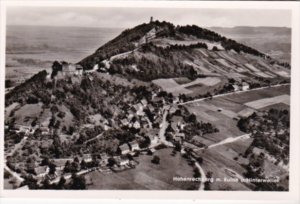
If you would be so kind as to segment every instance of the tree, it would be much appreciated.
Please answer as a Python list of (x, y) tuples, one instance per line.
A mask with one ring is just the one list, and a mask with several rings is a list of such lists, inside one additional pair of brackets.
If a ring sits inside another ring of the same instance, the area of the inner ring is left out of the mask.
[(49, 165), (49, 159), (50, 158), (46, 157), (41, 161), (41, 166)]
[(178, 142), (176, 142), (174, 150), (178, 151), (179, 152), (180, 152), (182, 148), (180, 143)]
[(70, 189), (79, 190), (86, 189), (86, 181), (84, 177), (85, 176), (79, 176), (75, 174), (73, 174), (72, 177), (71, 186), (70, 184)]
[(149, 137), (148, 136), (144, 137), (144, 141), (143, 139), (139, 144), (139, 147), (141, 148), (145, 148), (150, 146), (149, 145), (151, 144), (151, 141)]
[(42, 183), (43, 188), (46, 189), (51, 189), (52, 187), (48, 178), (45, 178), (43, 182)]
[(56, 165), (54, 163), (50, 162), (48, 166), (49, 166), (49, 174), (55, 174), (56, 169)]
[(87, 165), (84, 159), (83, 158), (80, 164), (81, 168), (82, 169), (86, 169), (87, 167)]
[(151, 162), (155, 164), (159, 164), (160, 163), (160, 159), (156, 154), (151, 161)]
[(67, 173), (71, 172), (71, 164), (69, 160), (67, 161), (66, 161), (64, 169), (64, 172)]
[(188, 116), (187, 121), (187, 122), (194, 123), (197, 121), (196, 116), (193, 112), (192, 114)]
[(116, 164), (116, 162), (114, 158), (110, 158), (109, 157), (107, 166), (112, 167)]
[(212, 51), (219, 51), (219, 49), (215, 46), (213, 46)]
[(64, 189), (64, 186), (66, 182), (66, 178), (65, 180), (64, 176), (61, 176), (61, 177), (57, 186), (58, 189)]
[(198, 163), (201, 164), (203, 163), (203, 158), (202, 157), (198, 157), (197, 160)]
[(198, 178), (201, 177), (201, 174), (198, 168), (195, 168), (194, 171), (194, 176), (193, 174), (194, 178)]

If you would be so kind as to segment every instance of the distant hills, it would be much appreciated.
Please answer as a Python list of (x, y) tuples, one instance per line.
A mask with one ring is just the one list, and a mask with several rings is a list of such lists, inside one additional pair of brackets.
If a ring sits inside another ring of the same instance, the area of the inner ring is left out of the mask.
[(291, 28), (283, 27), (257, 27), (240, 26), (236, 27), (229, 28), (221, 27), (210, 27), (209, 29), (219, 33), (227, 37), (235, 40), (246, 45), (253, 47), (271, 56), (276, 59), (281, 61), (290, 62), (291, 58)]

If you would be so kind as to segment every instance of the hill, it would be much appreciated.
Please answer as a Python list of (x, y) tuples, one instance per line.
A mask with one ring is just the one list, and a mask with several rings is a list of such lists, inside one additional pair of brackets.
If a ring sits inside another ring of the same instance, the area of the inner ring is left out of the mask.
[(146, 81), (148, 81), (159, 78), (167, 78), (184, 76), (193, 79), (200, 75), (216, 74), (222, 76), (227, 75), (234, 72), (239, 73), (244, 77), (257, 77), (268, 78), (285, 77), (289, 75), (289, 63), (281, 63), (267, 55), (255, 49), (222, 36), (215, 32), (194, 25), (190, 26), (174, 26), (172, 23), (155, 21), (132, 28), (124, 31), (117, 37), (96, 50), (96, 52), (79, 62), (85, 69), (99, 69), (112, 73), (117, 73)]

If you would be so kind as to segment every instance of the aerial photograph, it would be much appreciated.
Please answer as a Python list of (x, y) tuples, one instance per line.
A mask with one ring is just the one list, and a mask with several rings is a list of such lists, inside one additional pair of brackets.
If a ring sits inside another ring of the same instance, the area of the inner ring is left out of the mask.
[(3, 189), (8, 190), (165, 190), (198, 191), (289, 191), (290, 131), (291, 26), (291, 14), (290, 10), (238, 9), (107, 7), (73, 7), (8, 7), (6, 19), (5, 76), (4, 161), (0, 160), (4, 169)]

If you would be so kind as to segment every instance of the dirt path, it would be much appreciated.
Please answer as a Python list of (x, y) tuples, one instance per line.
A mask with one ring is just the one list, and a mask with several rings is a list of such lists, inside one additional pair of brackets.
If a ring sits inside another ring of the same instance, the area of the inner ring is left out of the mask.
[(235, 142), (239, 140), (245, 140), (250, 138), (251, 134), (246, 134), (236, 137), (230, 137), (223, 140), (217, 143), (213, 144), (207, 147), (209, 148), (207, 149), (222, 145)]

